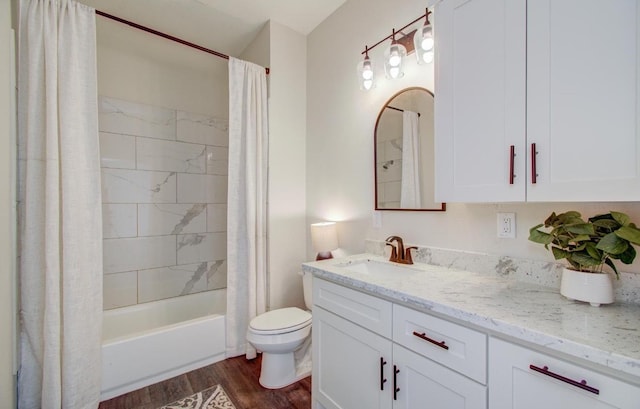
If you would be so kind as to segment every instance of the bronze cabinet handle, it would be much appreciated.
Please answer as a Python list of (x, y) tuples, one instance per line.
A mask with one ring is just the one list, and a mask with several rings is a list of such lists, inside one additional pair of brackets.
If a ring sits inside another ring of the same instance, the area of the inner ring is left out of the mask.
[(515, 147), (514, 145), (510, 145), (510, 151), (509, 172), (509, 184), (512, 185), (514, 184), (514, 177), (515, 179), (514, 170), (515, 151)]
[(386, 378), (384, 378), (384, 365), (388, 364), (387, 363), (382, 356), (381, 358), (380, 356), (380, 390), (383, 391), (384, 389), (384, 383), (388, 382)]
[(550, 371), (548, 367), (544, 366), (541, 368), (532, 364), (528, 367), (532, 370), (553, 378), (587, 391), (597, 395), (599, 395), (599, 390), (593, 387), (587, 385), (587, 380), (582, 380), (579, 382), (555, 373)]
[(532, 143), (531, 146), (531, 183), (536, 185), (537, 181), (537, 169), (536, 156), (537, 154), (536, 143)]
[(425, 333), (419, 333), (415, 331), (414, 330), (413, 335), (419, 338), (431, 343), (444, 349), (447, 350), (450, 348), (446, 345), (445, 341), (437, 341), (431, 338), (427, 337)]
[(395, 400), (397, 400), (397, 394), (400, 390), (399, 386), (398, 388), (397, 385), (397, 374), (401, 371), (396, 367), (398, 366), (394, 365), (393, 386), (394, 387), (393, 398)]

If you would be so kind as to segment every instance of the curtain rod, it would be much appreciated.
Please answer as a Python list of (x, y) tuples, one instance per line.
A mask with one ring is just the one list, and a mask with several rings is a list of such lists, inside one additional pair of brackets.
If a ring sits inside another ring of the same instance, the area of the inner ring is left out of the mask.
[[(133, 22), (121, 18), (98, 10), (96, 8), (95, 13), (106, 18), (128, 25), (132, 27), (146, 32), (190, 47), (228, 60), (229, 56), (225, 54), (215, 51), (187, 41), (170, 35)], [(267, 66), (265, 69), (267, 75), (270, 74), (270, 70)]]
[[(403, 109), (398, 108), (393, 106), (387, 105), (384, 107), (386, 108), (402, 112), (406, 111)], [(419, 118), (421, 115), (418, 111), (417, 114)]]

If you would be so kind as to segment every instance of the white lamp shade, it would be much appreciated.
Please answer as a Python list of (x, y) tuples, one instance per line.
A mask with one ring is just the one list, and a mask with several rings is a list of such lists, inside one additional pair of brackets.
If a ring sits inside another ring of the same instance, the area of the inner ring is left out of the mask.
[(314, 251), (319, 252), (328, 252), (339, 248), (338, 243), (336, 223), (334, 222), (324, 222), (320, 223), (311, 224), (311, 238)]

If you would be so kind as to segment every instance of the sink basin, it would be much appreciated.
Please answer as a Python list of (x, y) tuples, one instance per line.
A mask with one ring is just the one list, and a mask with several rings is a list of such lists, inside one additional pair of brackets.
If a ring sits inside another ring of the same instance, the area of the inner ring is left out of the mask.
[(413, 273), (420, 271), (420, 270), (403, 265), (401, 265), (389, 262), (384, 262), (372, 260), (356, 260), (343, 263), (336, 264), (336, 267), (344, 268), (346, 270), (372, 276), (388, 277), (395, 275)]

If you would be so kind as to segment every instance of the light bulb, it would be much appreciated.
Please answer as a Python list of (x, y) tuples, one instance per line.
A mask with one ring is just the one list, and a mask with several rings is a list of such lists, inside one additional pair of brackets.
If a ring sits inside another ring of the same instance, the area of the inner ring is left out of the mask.
[(400, 68), (398, 67), (391, 67), (389, 70), (389, 75), (393, 78), (398, 78), (400, 72)]
[(373, 77), (373, 72), (370, 66), (365, 66), (362, 72), (362, 78), (365, 80), (371, 80)]
[(362, 85), (365, 90), (369, 90), (371, 89), (373, 85), (373, 81), (371, 79), (367, 79), (363, 81)]
[(427, 63), (432, 63), (434, 59), (434, 55), (433, 51), (426, 51), (422, 56), (424, 62)]
[(426, 37), (425, 39), (424, 37), (421, 43), (421, 48), (426, 51), (433, 49), (434, 45), (434, 39), (431, 37)]

